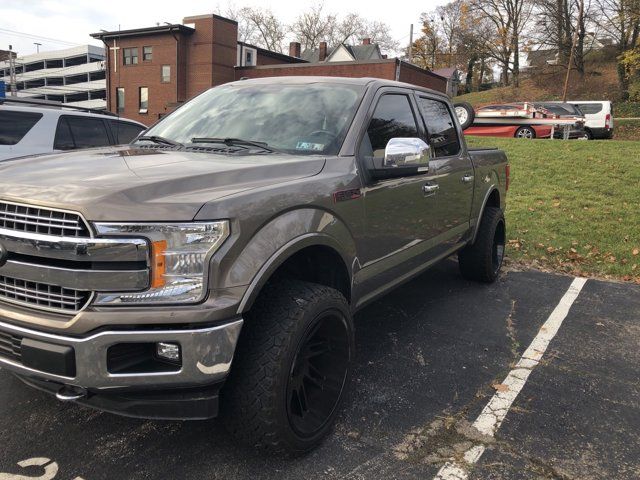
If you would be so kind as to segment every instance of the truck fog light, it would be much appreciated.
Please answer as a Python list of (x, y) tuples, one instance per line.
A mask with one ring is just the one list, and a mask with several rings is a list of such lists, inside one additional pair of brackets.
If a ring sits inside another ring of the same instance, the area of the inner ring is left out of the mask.
[(158, 357), (167, 360), (174, 362), (180, 361), (181, 354), (180, 353), (180, 348), (179, 344), (161, 342), (156, 344), (156, 352)]

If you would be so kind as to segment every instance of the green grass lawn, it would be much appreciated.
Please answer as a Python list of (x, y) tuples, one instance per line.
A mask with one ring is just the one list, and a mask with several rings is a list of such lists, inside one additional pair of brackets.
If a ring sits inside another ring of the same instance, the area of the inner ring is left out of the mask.
[(640, 120), (632, 120), (616, 118), (614, 120), (614, 138), (617, 140), (640, 140)]
[(506, 151), (511, 165), (511, 186), (507, 197), (508, 255), (512, 262), (579, 275), (613, 278), (640, 283), (640, 142), (622, 141), (561, 141), (466, 137), (470, 147), (497, 147)]

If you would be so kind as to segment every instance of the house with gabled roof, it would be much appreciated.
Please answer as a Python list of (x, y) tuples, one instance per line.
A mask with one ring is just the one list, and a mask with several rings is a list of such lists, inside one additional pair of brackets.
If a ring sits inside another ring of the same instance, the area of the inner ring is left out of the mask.
[(387, 55), (383, 55), (378, 44), (372, 43), (370, 38), (364, 38), (361, 45), (349, 45), (342, 43), (329, 52), (328, 47), (326, 42), (320, 42), (319, 48), (305, 50), (300, 56), (300, 58), (310, 63), (329, 62), (338, 62), (359, 61), (378, 60), (385, 59)]

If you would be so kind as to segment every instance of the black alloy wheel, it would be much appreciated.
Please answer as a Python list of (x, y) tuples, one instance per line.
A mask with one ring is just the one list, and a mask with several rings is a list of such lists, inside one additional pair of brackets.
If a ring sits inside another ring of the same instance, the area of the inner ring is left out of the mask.
[(349, 337), (347, 323), (340, 311), (329, 311), (322, 314), (309, 328), (299, 344), (297, 352), (292, 364), (286, 393), (287, 413), (291, 428), (302, 437), (313, 437), (325, 427), (339, 403), (346, 381), (350, 359)]

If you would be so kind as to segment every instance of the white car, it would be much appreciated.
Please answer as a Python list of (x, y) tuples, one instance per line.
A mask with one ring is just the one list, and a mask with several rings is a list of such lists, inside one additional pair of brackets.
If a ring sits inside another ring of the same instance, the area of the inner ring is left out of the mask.
[(16, 157), (69, 150), (129, 143), (148, 127), (132, 120), (122, 119), (107, 113), (98, 113), (66, 106), (34, 101), (32, 102), (7, 98), (0, 98), (0, 161)]
[(613, 111), (612, 101), (568, 101), (568, 103), (577, 105), (583, 113), (585, 117), (585, 129), (590, 139), (612, 139), (614, 130)]

